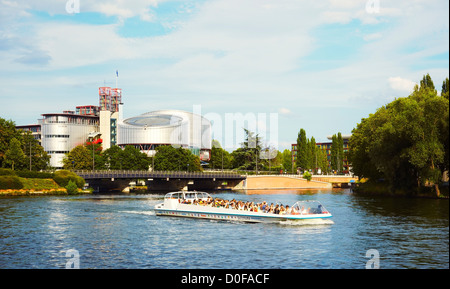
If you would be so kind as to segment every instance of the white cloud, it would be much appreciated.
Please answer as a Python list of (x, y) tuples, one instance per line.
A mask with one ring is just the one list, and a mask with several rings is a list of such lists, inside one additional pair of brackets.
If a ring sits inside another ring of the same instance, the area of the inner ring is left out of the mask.
[(408, 79), (406, 79), (399, 77), (390, 77), (388, 80), (390, 87), (395, 90), (403, 91), (408, 92), (412, 92), (413, 89), (416, 83)]

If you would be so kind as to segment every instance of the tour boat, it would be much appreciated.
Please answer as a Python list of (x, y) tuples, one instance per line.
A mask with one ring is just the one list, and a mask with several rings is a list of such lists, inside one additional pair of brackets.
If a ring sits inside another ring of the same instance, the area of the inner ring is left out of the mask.
[(253, 222), (251, 223), (262, 222), (277, 222), (284, 221), (307, 220), (332, 218), (332, 216), (319, 201), (299, 201), (290, 207), (289, 213), (278, 214), (272, 213), (267, 213), (260, 210), (247, 210), (231, 208), (227, 206), (222, 206), (214, 203), (212, 198), (207, 192), (190, 192), (180, 191), (166, 194), (164, 198), (164, 202), (156, 205), (154, 208), (156, 216), (170, 216), (232, 221)]

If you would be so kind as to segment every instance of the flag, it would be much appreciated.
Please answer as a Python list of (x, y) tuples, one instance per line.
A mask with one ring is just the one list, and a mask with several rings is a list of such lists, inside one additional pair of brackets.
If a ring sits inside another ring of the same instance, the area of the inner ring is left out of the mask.
[(116, 70), (116, 75), (118, 78), (118, 70)]

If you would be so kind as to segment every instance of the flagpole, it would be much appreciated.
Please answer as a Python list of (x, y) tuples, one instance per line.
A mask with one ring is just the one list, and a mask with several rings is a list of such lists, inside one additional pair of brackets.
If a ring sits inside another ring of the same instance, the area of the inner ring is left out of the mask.
[(118, 70), (116, 70), (116, 90), (118, 87)]

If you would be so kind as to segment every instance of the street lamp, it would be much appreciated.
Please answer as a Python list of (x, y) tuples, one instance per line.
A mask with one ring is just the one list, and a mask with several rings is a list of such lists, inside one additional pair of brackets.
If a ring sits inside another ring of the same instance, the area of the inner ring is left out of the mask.
[(92, 149), (92, 154), (93, 160), (92, 169), (94, 172), (95, 168), (95, 164), (94, 147), (94, 138), (101, 135), (101, 133), (99, 132), (94, 132), (96, 131), (89, 133), (88, 138), (91, 139)]
[(91, 141), (92, 149), (92, 156), (93, 160), (91, 161), (93, 161), (92, 166), (92, 171), (96, 170), (95, 169), (95, 162), (94, 147), (94, 139), (93, 137)]

